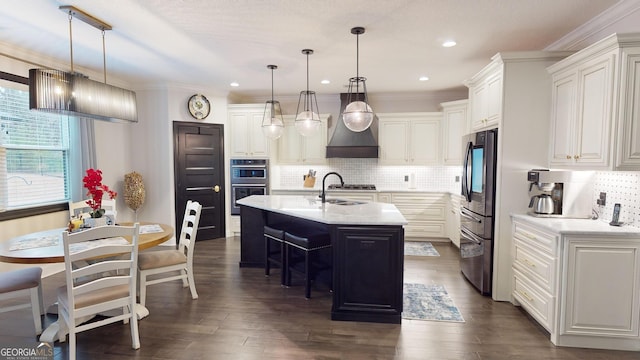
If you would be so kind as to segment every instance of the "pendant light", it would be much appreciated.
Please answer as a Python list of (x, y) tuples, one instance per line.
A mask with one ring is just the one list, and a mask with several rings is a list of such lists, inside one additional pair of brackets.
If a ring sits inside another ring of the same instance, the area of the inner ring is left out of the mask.
[[(356, 76), (349, 79), (348, 93), (347, 98), (347, 105), (344, 110), (342, 116), (345, 126), (350, 130), (356, 132), (361, 132), (369, 128), (372, 123), (374, 115), (372, 109), (369, 104), (366, 87), (366, 78), (359, 76), (359, 36), (365, 32), (364, 27), (355, 27), (351, 29), (351, 33), (355, 35), (357, 40)], [(360, 93), (360, 87), (362, 87), (362, 93)]]
[(271, 100), (266, 101), (264, 114), (262, 124), (262, 130), (265, 137), (274, 140), (280, 138), (284, 131), (284, 125), (280, 103), (274, 100), (273, 79), (273, 71), (278, 67), (275, 65), (267, 65), (267, 68), (271, 69)]
[[(73, 6), (63, 5), (58, 8), (69, 16), (70, 72), (51, 69), (29, 69), (29, 108), (42, 111), (65, 114), (85, 118), (118, 122), (137, 122), (137, 108), (135, 92), (107, 84), (106, 68), (105, 31), (111, 30), (112, 26), (97, 18)], [(74, 17), (102, 31), (103, 62), (104, 82), (94, 81), (83, 75), (74, 71), (72, 31), (72, 21)]]
[(303, 49), (302, 53), (306, 55), (307, 59), (307, 86), (306, 91), (301, 91), (300, 94), (298, 105), (296, 113), (295, 126), (299, 133), (304, 136), (309, 136), (314, 134), (319, 130), (321, 123), (318, 108), (316, 96), (314, 91), (309, 91), (309, 55), (314, 53), (312, 49)]

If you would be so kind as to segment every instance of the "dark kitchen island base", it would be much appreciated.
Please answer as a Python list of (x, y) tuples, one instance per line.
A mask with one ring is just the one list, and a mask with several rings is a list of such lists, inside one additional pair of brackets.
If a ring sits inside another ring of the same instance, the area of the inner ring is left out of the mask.
[(264, 249), (263, 226), (268, 225), (283, 228), (322, 228), (328, 231), (332, 239), (333, 257), (333, 302), (331, 312), (331, 320), (338, 320), (389, 323), (401, 323), (403, 279), (404, 239), (404, 229), (402, 225), (342, 224), (327, 224), (254, 207), (241, 205), (241, 267), (264, 267)]

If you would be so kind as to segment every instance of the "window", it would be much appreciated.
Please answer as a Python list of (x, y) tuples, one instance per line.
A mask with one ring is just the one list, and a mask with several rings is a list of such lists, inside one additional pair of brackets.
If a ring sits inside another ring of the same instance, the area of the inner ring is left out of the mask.
[(56, 203), (66, 203), (70, 198), (69, 166), (70, 146), (70, 125), (68, 116), (29, 110), (28, 79), (10, 74), (0, 72), (0, 211), (33, 207)]

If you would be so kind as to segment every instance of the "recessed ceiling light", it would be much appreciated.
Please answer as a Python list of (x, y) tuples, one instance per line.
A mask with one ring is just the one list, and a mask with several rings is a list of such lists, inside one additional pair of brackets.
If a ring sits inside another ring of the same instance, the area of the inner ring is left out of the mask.
[(238, 87), (239, 85), (239, 83), (237, 82), (232, 82), (231, 81), (230, 86), (234, 87)]
[(325, 79), (321, 81), (321, 84), (327, 85), (325, 84), (330, 84), (330, 80)]
[(429, 79), (429, 77), (425, 76), (421, 76), (420, 78), (419, 76), (419, 81), (428, 81)]
[(442, 43), (443, 48), (444, 47), (451, 47), (456, 46), (457, 43), (456, 42), (452, 40), (449, 40)]

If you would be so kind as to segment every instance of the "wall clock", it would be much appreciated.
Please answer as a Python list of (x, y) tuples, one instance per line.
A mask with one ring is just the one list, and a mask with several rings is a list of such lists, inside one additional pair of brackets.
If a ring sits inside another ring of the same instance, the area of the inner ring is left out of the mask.
[(209, 115), (210, 111), (210, 104), (207, 98), (203, 95), (199, 94), (194, 94), (196, 95), (191, 96), (188, 102), (188, 109), (190, 114), (196, 119), (200, 120), (205, 118)]

